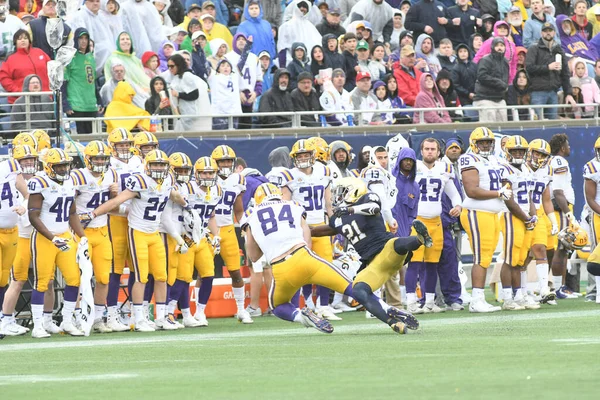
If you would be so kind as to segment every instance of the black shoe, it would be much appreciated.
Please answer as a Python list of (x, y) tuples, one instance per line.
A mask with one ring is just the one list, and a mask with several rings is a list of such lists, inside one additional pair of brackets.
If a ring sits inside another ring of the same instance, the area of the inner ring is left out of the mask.
[[(392, 319), (400, 322), (404, 325), (409, 329), (413, 330), (417, 330), (419, 327), (419, 322), (412, 314), (394, 307), (390, 307), (387, 311), (387, 315)], [(395, 330), (396, 330), (393, 325), (389, 325)]]
[(428, 232), (426, 225), (422, 222), (418, 220), (415, 219), (412, 224), (413, 228), (414, 227), (418, 237), (421, 242), (424, 246), (428, 248), (432, 247), (433, 243), (433, 241), (431, 237)]

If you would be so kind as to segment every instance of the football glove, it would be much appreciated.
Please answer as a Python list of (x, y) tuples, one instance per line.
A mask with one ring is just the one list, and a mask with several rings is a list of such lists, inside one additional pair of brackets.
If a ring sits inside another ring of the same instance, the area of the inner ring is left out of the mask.
[(505, 185), (498, 191), (499, 197), (506, 201), (506, 200), (510, 200), (513, 194), (512, 190), (510, 189), (508, 185)]
[(79, 219), (82, 226), (85, 230), (89, 224), (96, 216), (93, 212), (86, 212), (88, 213), (79, 214)]
[(177, 252), (181, 254), (185, 254), (188, 252), (189, 248), (185, 240), (181, 237), (180, 236), (177, 240), (177, 246), (175, 250)]
[(572, 212), (569, 212), (565, 214), (565, 216), (575, 229), (578, 229), (580, 225)]
[(52, 240), (52, 242), (60, 251), (65, 252), (69, 250), (70, 248), (69, 243), (68, 245), (68, 240), (60, 237), (55, 236)]
[(525, 221), (526, 230), (532, 230), (534, 229), (536, 224), (537, 224), (538, 219), (536, 215), (533, 215), (535, 216), (531, 216), (527, 221)]
[(211, 243), (213, 247), (213, 251), (214, 255), (216, 255), (220, 254), (221, 248), (221, 243), (220, 245), (221, 240), (220, 236), (216, 235), (218, 236), (214, 236), (211, 242)]

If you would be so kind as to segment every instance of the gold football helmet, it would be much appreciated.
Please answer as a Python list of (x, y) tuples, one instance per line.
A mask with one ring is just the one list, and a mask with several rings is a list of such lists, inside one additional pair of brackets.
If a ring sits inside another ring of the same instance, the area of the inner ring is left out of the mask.
[(196, 181), (199, 186), (204, 187), (210, 187), (216, 185), (217, 179), (217, 173), (219, 169), (216, 161), (210, 157), (206, 156), (200, 158), (196, 161), (194, 165)]
[[(469, 141), (471, 150), (476, 154), (486, 157), (494, 154), (495, 136), (493, 132), (489, 128), (485, 127), (479, 127), (474, 129), (470, 135)], [(484, 148), (479, 146), (483, 144)]]
[(43, 163), (44, 170), (49, 178), (58, 181), (64, 181), (68, 180), (70, 176), (72, 159), (64, 150), (58, 148), (54, 148), (47, 151), (44, 158)]
[(35, 151), (38, 151), (38, 145), (37, 140), (31, 133), (27, 132), (22, 132), (15, 136), (15, 137), (12, 141), (13, 148), (14, 147), (21, 145), (26, 145), (37, 150)]
[(220, 145), (215, 148), (211, 154), (211, 158), (217, 163), (218, 169), (218, 174), (223, 177), (226, 178), (233, 173), (236, 163), (236, 154), (232, 148), (226, 145)]
[(280, 188), (271, 183), (262, 183), (256, 190), (254, 196), (254, 200), (256, 205), (260, 205), (263, 201), (282, 200), (283, 194)]
[(23, 173), (33, 175), (38, 171), (38, 154), (35, 148), (33, 148), (27, 145), (21, 145), (15, 147), (12, 151), (12, 158), (16, 160), (19, 164)]
[(114, 128), (110, 133), (107, 140), (113, 156), (121, 160), (127, 161), (131, 158), (133, 154), (133, 150), (132, 150), (134, 142), (133, 136), (130, 131), (124, 128)]
[(569, 250), (580, 250), (588, 244), (588, 236), (586, 231), (578, 225), (572, 225), (559, 232), (558, 237), (559, 240), (562, 245)]
[(315, 150), (315, 155), (316, 159), (326, 165), (330, 160), (329, 147), (327, 143), (323, 138), (319, 137), (312, 137), (308, 139), (310, 144)]
[(596, 159), (599, 163), (600, 161), (600, 136), (596, 141), (594, 146), (595, 150)]
[(193, 168), (191, 160), (185, 153), (180, 152), (176, 152), (169, 157), (169, 161), (174, 173), (176, 181), (179, 183), (186, 183), (190, 181), (191, 173)]
[(134, 136), (134, 147), (137, 151), (138, 155), (144, 160), (146, 156), (151, 151), (159, 149), (159, 144), (158, 140), (154, 134), (150, 132), (143, 131), (138, 133)]
[(354, 204), (364, 195), (369, 191), (362, 179), (351, 177), (345, 177), (337, 181), (333, 196), (333, 204), (337, 206), (343, 203), (350, 204)]
[(51, 140), (47, 132), (41, 129), (36, 129), (31, 132), (31, 133), (37, 141), (38, 144), (37, 151), (40, 152), (45, 149), (50, 149), (51, 147)]
[(535, 139), (529, 143), (527, 155), (527, 161), (531, 167), (537, 169), (545, 167), (550, 160), (551, 150), (550, 146), (548, 142), (542, 139)]
[(84, 161), (87, 168), (91, 171), (97, 173), (105, 173), (108, 169), (110, 164), (110, 160), (111, 150), (104, 142), (98, 140), (94, 140), (87, 144), (84, 150)]
[(145, 166), (145, 173), (152, 178), (159, 181), (166, 179), (169, 173), (170, 164), (169, 163), (169, 159), (166, 154), (162, 151), (158, 150), (153, 150), (147, 154), (144, 160)]
[(509, 137), (505, 144), (504, 149), (507, 161), (512, 164), (516, 164), (519, 165), (525, 163), (528, 147), (528, 143), (525, 138), (519, 135), (515, 135)]
[[(310, 140), (301, 139), (294, 143), (290, 153), (290, 157), (292, 158), (294, 164), (297, 168), (302, 169), (309, 168), (313, 166), (315, 162), (315, 157), (316, 151), (314, 147), (314, 143), (311, 143)], [(298, 161), (298, 156), (302, 154), (309, 154), (309, 157)]]

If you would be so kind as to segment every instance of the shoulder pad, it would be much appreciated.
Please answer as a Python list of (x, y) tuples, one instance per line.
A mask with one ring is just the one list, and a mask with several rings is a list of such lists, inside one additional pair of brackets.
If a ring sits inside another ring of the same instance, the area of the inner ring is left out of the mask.
[(76, 170), (72, 170), (70, 175), (73, 180), (73, 181), (76, 186), (80, 186), (87, 185), (87, 181), (84, 174), (81, 170), (77, 169)]
[(598, 171), (593, 161), (589, 161), (585, 166), (585, 167), (583, 168), (588, 170), (590, 174), (594, 174), (598, 172)]

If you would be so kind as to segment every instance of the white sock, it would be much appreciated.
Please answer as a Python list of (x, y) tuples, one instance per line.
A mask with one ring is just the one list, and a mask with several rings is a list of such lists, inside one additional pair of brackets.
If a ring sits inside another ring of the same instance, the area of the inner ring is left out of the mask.
[(53, 313), (51, 312), (45, 312), (44, 310), (43, 315), (43, 320), (44, 324), (47, 324), (52, 323), (53, 319), (52, 321)]
[(562, 276), (553, 276), (553, 281), (554, 289), (557, 290), (562, 286)]
[(406, 293), (406, 296), (407, 304), (412, 304), (416, 303), (416, 293)]
[(44, 314), (43, 309), (44, 308), (43, 304), (32, 304), (31, 309), (32, 309), (32, 313), (34, 325), (34, 327), (43, 327)]
[(294, 317), (294, 322), (301, 323), (302, 323), (302, 318), (300, 309), (296, 309)]
[(107, 307), (107, 319), (116, 317), (117, 311), (117, 306), (111, 306)]
[(176, 306), (177, 306), (177, 300), (173, 300), (171, 301), (170, 301), (167, 307), (167, 310), (168, 314), (174, 314)]
[(162, 303), (156, 303), (156, 319), (164, 319), (166, 315), (166, 304)]
[(245, 289), (244, 287), (239, 288), (233, 287), (233, 291), (234, 297), (236, 304), (238, 313), (244, 311)]
[(342, 302), (343, 298), (344, 295), (341, 293), (335, 292), (332, 304), (330, 305), (334, 306)]
[(181, 311), (183, 318), (190, 318), (191, 316), (190, 308), (184, 308), (186, 309), (182, 309)]
[(400, 287), (401, 300), (403, 303), (407, 302), (407, 297), (406, 286), (402, 285), (398, 286)]
[(199, 288), (200, 287), (194, 287), (193, 291), (194, 295), (194, 299), (197, 301), (198, 300)]
[(136, 325), (146, 319), (147, 313), (144, 312), (144, 307), (142, 304), (136, 305), (138, 304), (134, 304), (133, 307), (133, 311), (135, 323)]
[(513, 298), (512, 287), (503, 287), (502, 291), (503, 299), (504, 300), (512, 300)]
[(426, 293), (425, 296), (425, 304), (429, 306), (432, 306), (434, 303), (435, 297), (435, 293)]
[(98, 306), (100, 305), (96, 305), (94, 306), (95, 312), (95, 319), (98, 320), (103, 318), (105, 307), (104, 305)]
[(63, 308), (61, 313), (63, 317), (72, 318), (74, 314), (76, 302), (66, 301), (64, 301)]
[(203, 304), (197, 303), (196, 308), (196, 312), (198, 312), (202, 314), (204, 314), (206, 306), (206, 304)]
[(544, 264), (538, 264), (536, 265), (536, 269), (538, 277), (538, 281), (540, 288), (540, 290), (546, 290), (546, 289), (548, 285), (548, 267), (549, 267), (547, 263), (542, 263)]
[(482, 288), (473, 288), (472, 291), (472, 298), (475, 300), (481, 300), (485, 301), (484, 289)]

